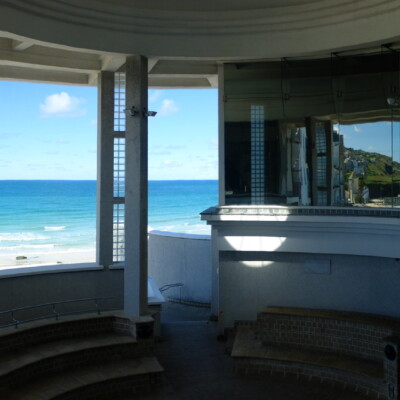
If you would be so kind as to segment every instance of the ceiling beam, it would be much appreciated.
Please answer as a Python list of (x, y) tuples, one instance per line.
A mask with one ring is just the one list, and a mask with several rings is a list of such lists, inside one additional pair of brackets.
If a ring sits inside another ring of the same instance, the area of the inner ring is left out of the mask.
[(89, 83), (88, 75), (85, 73), (77, 73), (62, 71), (54, 71), (39, 69), (35, 69), (0, 65), (0, 80), (8, 80), (23, 81), (47, 83), (60, 84), (83, 85), (87, 86)]
[(101, 70), (104, 71), (116, 72), (117, 71), (124, 65), (126, 58), (125, 56), (121, 55), (104, 55), (100, 57), (101, 61)]
[(34, 68), (56, 69), (65, 70), (69, 69), (88, 72), (95, 71), (99, 71), (101, 67), (101, 63), (99, 57), (83, 58), (79, 58), (76, 54), (66, 55), (52, 54), (52, 52), (43, 51), (43, 53), (28, 51), (30, 50), (22, 51), (18, 51), (6, 49), (0, 49), (0, 65), (13, 65), (22, 67), (27, 66)]
[(26, 50), (34, 45), (35, 44), (31, 41), (24, 41), (12, 40), (12, 49), (16, 51), (22, 51)]
[(153, 77), (149, 74), (149, 88), (159, 89), (166, 88), (210, 88), (210, 83), (207, 78), (198, 78), (176, 77), (171, 77), (163, 78)]
[(210, 76), (218, 74), (217, 63), (212, 61), (206, 62), (199, 62), (187, 60), (159, 60), (153, 67), (149, 75), (160, 76), (178, 75), (191, 76), (204, 76), (202, 77)]
[(88, 85), (91, 86), (97, 86), (98, 78), (98, 73), (96, 72), (92, 73), (91, 72), (88, 76)]
[(218, 88), (218, 75), (215, 75), (207, 77), (208, 80), (210, 84), (211, 88)]
[(160, 60), (152, 58), (151, 58), (149, 59), (148, 60), (148, 73), (150, 73), (158, 62)]
[[(126, 55), (122, 54), (98, 53), (61, 48), (37, 42), (33, 40), (17, 37), (8, 37), (0, 34), (0, 79), (5, 79), (29, 81), (96, 86), (99, 71), (118, 71), (125, 65)], [(168, 59), (148, 58), (149, 87), (158, 88), (210, 88), (217, 87), (217, 66), (215, 61), (206, 60)]]

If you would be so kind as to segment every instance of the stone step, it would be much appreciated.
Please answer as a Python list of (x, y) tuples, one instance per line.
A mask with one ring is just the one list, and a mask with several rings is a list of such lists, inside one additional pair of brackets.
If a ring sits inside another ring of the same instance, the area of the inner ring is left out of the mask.
[(49, 375), (26, 385), (21, 385), (17, 388), (11, 388), (0, 390), (0, 398), (10, 400), (68, 400), (111, 399), (116, 400), (121, 397), (137, 393), (147, 392), (160, 385), (163, 369), (155, 357), (143, 357), (135, 359), (115, 361), (89, 366), (83, 366), (67, 372)]
[(256, 338), (253, 328), (245, 326), (238, 326), (231, 355), (235, 359), (249, 359), (249, 366), (254, 359), (254, 365), (260, 365), (260, 369), (265, 368), (260, 363), (261, 360), (281, 362), (281, 365), (288, 364), (304, 365), (313, 366), (313, 371), (318, 375), (318, 367), (324, 370), (328, 369), (348, 371), (350, 373), (364, 376), (367, 379), (383, 380), (383, 364), (369, 360), (350, 357), (329, 353), (284, 347), (279, 347), (262, 344), (261, 340)]
[(20, 349), (0, 356), (0, 386), (18, 385), (22, 382), (42, 376), (41, 375), (76, 367), (76, 366), (95, 363), (122, 358), (132, 358), (148, 355), (145, 342), (143, 346), (138, 344), (137, 340), (131, 336), (125, 336), (112, 333), (108, 333), (89, 337), (67, 339), (44, 343)]
[(113, 333), (136, 337), (138, 327), (143, 331), (153, 324), (153, 318), (150, 316), (144, 316), (136, 318), (130, 318), (119, 312), (105, 312), (101, 314), (90, 313), (77, 315), (63, 316), (57, 320), (55, 318), (45, 319), (23, 323), (17, 329), (13, 327), (0, 328), (0, 354), (44, 343), (51, 341), (76, 338), (89, 337), (100, 334)]

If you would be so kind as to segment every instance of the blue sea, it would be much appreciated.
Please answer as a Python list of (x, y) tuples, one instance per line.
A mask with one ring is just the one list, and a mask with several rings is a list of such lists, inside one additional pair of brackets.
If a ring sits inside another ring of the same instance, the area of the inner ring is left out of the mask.
[[(17, 263), (24, 264), (95, 261), (96, 213), (96, 181), (18, 181), (0, 181), (0, 266), (15, 265), (17, 256), (24, 256), (28, 258)], [(218, 204), (218, 181), (193, 181), (149, 181), (149, 229), (196, 234), (210, 234), (209, 228), (200, 218), (199, 213), (209, 207)]]

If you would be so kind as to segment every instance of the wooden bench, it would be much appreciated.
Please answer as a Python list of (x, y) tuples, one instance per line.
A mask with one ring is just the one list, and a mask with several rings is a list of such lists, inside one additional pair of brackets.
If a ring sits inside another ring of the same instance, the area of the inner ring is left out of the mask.
[(237, 322), (235, 329), (236, 334), (232, 352), (237, 371), (249, 374), (278, 373), (298, 378), (317, 379), (322, 382), (327, 381), (340, 384), (349, 389), (362, 392), (374, 398), (391, 399), (398, 399), (398, 359), (400, 328), (400, 320), (392, 318), (358, 313), (290, 308), (268, 307), (258, 314), (256, 322)]

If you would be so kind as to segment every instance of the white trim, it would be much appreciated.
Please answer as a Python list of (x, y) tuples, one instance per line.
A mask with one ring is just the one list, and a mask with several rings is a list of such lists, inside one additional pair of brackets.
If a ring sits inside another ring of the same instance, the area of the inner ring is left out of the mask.
[(153, 230), (148, 232), (149, 235), (166, 236), (173, 238), (182, 239), (203, 240), (211, 240), (211, 235), (200, 235), (196, 234), (178, 233), (165, 231)]
[(41, 264), (22, 266), (9, 266), (0, 268), (0, 279), (5, 278), (20, 276), (26, 276), (42, 274), (56, 273), (71, 272), (94, 271), (103, 270), (104, 267), (95, 263), (76, 263), (72, 264), (49, 264), (45, 265)]

